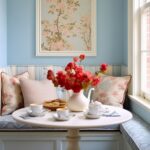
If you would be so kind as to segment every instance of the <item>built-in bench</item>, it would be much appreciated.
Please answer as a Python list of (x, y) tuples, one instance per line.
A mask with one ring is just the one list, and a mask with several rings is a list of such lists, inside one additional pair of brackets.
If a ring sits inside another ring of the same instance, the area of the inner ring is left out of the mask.
[(135, 115), (134, 115), (132, 120), (129, 121), (125, 123), (121, 124), (120, 129), (121, 132), (124, 137), (130, 145), (131, 146), (133, 150), (150, 150), (150, 125), (140, 118), (139, 116)]
[[(129, 144), (133, 150), (149, 150), (150, 148), (150, 127), (148, 123), (147, 123), (138, 116), (134, 114), (132, 120), (129, 121), (120, 125), (121, 126), (117, 125), (100, 128), (94, 128), (83, 130), (80, 131), (83, 132), (88, 132), (92, 134), (92, 132), (121, 132), (121, 133), (124, 138)], [(53, 131), (60, 132), (66, 132), (66, 130), (65, 129), (47, 128), (41, 128), (29, 126), (22, 124), (19, 123), (14, 120), (11, 115), (6, 115), (8, 116), (4, 116), (0, 117), (0, 132), (5, 132), (3, 131), (12, 132), (25, 132), (23, 131), (30, 132), (55, 132)]]
[[(102, 128), (87, 129), (81, 131), (81, 137), (80, 141), (81, 146), (81, 150), (83, 149), (90, 150), (91, 148), (95, 150), (150, 150), (150, 128), (148, 123), (147, 123), (134, 113), (133, 119), (127, 122), (120, 125), (110, 126)], [(14, 150), (19, 148), (23, 150), (25, 149), (32, 150), (36, 149), (37, 150), (44, 150), (50, 149), (61, 150), (66, 150), (66, 139), (65, 141), (66, 130), (62, 129), (48, 128), (37, 128), (18, 123), (13, 119), (11, 115), (7, 115), (5, 116), (0, 116), (0, 150)], [(47, 72), (48, 66), (42, 66), (38, 67), (30, 66), (21, 66), (17, 67), (13, 66), (2, 69), (2, 71), (8, 72), (10, 74), (14, 75), (25, 71), (29, 71), (30, 75), (31, 75), (32, 79), (37, 79), (39, 80), (44, 78)], [(109, 69), (109, 74), (117, 75), (121, 75), (121, 74), (126, 72), (126, 68), (118, 66), (112, 66), (110, 70)], [(87, 69), (93, 72), (98, 70), (99, 66), (92, 67), (88, 67)], [(128, 149), (125, 144), (123, 149), (123, 143), (129, 143)], [(55, 72), (60, 69), (60, 67), (54, 67)], [(26, 146), (28, 142), (29, 147)]]

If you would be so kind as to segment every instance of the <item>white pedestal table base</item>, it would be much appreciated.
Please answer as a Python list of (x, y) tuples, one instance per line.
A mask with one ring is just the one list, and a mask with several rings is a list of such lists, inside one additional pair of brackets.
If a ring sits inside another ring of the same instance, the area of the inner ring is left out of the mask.
[(79, 129), (68, 129), (67, 137), (68, 141), (68, 146), (67, 150), (80, 150), (79, 145), (79, 140), (80, 138), (79, 133)]

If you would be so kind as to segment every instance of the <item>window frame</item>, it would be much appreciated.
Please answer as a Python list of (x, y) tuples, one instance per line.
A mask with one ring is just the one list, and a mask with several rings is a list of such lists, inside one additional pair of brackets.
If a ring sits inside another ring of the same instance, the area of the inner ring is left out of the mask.
[[(141, 13), (140, 11), (141, 17), (141, 21), (140, 19), (141, 23), (141, 31), (140, 32), (144, 31), (143, 30), (142, 28), (143, 20), (144, 11), (149, 8), (150, 10), (150, 1), (148, 1), (148, 2), (144, 4), (141, 8)], [(143, 91), (142, 86), (141, 84), (141, 96), (146, 99), (150, 100), (150, 94), (145, 91)], [(143, 53), (150, 53), (148, 49), (143, 49), (141, 45), (141, 52), (140, 50), (141, 60), (142, 58)], [(141, 73), (141, 79), (143, 75)], [(142, 34), (141, 33), (141, 38), (142, 38)], [(141, 43), (142, 41), (143, 39), (141, 39)], [(142, 65), (142, 62), (141, 63)]]
[[(142, 20), (141, 16), (143, 12), (146, 8), (150, 7), (150, 2), (149, 2), (145, 4), (141, 7), (140, 4), (140, 0), (128, 0), (128, 73), (131, 74), (132, 74), (132, 81), (130, 89), (130, 94), (134, 95), (133, 96), (145, 98), (145, 97), (142, 92), (141, 85), (141, 79), (142, 75), (141, 68), (141, 58), (142, 54), (141, 49), (141, 22), (142, 24), (141, 18)], [(148, 98), (150, 101), (149, 97), (148, 95)]]

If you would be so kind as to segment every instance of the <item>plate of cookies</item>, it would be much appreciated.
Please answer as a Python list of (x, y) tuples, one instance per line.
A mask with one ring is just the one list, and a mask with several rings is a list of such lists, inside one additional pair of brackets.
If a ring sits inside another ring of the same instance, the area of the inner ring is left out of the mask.
[(43, 103), (43, 107), (51, 110), (52, 111), (57, 111), (55, 110), (59, 108), (63, 108), (67, 107), (67, 102), (65, 100), (61, 99), (53, 99), (55, 100), (46, 101)]

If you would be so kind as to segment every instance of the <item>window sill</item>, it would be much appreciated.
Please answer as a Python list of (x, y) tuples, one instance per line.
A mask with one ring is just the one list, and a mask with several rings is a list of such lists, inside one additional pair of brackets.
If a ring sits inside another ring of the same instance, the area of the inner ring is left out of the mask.
[(150, 110), (150, 101), (143, 98), (139, 96), (137, 96), (129, 95), (129, 98), (134, 101), (135, 101), (144, 106), (148, 109)]
[(150, 101), (146, 100), (141, 97), (137, 96), (129, 95), (130, 102), (129, 107), (131, 111), (139, 116), (145, 121), (150, 124), (150, 116), (149, 118), (150, 112)]

